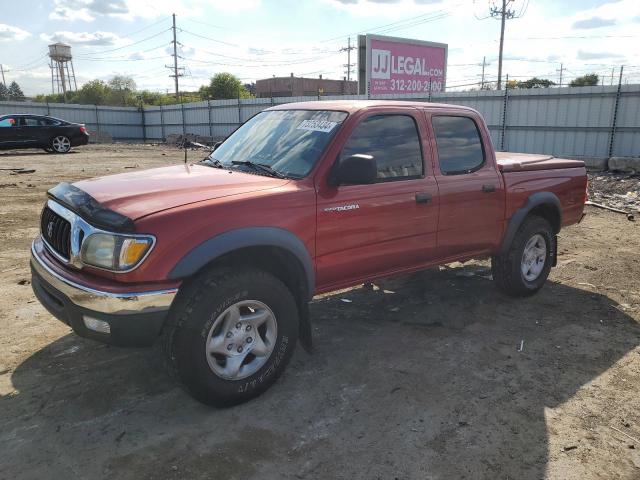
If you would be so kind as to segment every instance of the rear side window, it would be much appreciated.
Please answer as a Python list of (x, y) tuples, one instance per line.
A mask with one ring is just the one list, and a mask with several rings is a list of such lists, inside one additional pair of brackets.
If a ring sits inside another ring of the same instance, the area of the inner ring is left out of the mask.
[(485, 160), (483, 147), (480, 135), (475, 122), (470, 117), (454, 116), (432, 116), (432, 123), (435, 134), (441, 173), (449, 175), (470, 173), (478, 169), (483, 165)]
[(366, 154), (374, 157), (377, 164), (377, 176), (380, 181), (388, 181), (417, 178), (423, 175), (423, 168), (422, 155), (417, 127), (413, 117), (406, 115), (375, 115), (367, 118), (356, 127), (347, 141), (339, 159), (346, 158), (355, 154)]
[(45, 126), (53, 126), (58, 125), (61, 123), (60, 122), (54, 119), (48, 118), (41, 118), (40, 121), (40, 125)]

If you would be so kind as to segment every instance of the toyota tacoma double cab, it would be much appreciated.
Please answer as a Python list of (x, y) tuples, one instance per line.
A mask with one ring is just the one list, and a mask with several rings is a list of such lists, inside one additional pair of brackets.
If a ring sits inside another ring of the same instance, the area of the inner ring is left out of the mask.
[(274, 106), (250, 118), (202, 161), (60, 184), (50, 190), (41, 217), (41, 230), (31, 247), (32, 286), (38, 300), (54, 315), (81, 336), (120, 346), (148, 346), (161, 341), (169, 370), (196, 399), (211, 405), (233, 405), (253, 398), (272, 385), (285, 368), (298, 341), (310, 350), (312, 332), (308, 304), (313, 296), (388, 276), (470, 259), (491, 258), (493, 278), (498, 288), (513, 296), (531, 295), (542, 287), (556, 261), (557, 235), (562, 227), (579, 222), (583, 216), (587, 182), (584, 162), (547, 156), (494, 152), (488, 128), (479, 113), (463, 106), (401, 101), (321, 101)]

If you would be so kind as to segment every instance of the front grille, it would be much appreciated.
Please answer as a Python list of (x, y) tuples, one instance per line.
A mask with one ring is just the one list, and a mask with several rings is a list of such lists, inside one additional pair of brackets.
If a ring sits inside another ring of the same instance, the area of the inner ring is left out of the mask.
[(62, 257), (68, 260), (70, 256), (70, 248), (71, 244), (70, 240), (71, 226), (70, 222), (63, 218), (48, 207), (45, 207), (42, 214), (41, 221), (41, 234), (43, 238), (51, 248)]

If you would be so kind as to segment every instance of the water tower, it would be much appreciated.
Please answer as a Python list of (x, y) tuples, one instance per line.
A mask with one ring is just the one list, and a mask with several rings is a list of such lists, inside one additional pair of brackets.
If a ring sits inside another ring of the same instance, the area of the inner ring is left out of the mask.
[[(68, 91), (77, 90), (77, 86), (73, 64), (72, 62), (71, 47), (66, 44), (60, 42), (49, 45), (49, 56), (51, 60), (52, 88), (52, 93), (55, 94), (57, 89), (58, 94), (62, 93), (66, 103), (66, 95)], [(69, 71), (69, 64), (71, 67), (71, 71)]]

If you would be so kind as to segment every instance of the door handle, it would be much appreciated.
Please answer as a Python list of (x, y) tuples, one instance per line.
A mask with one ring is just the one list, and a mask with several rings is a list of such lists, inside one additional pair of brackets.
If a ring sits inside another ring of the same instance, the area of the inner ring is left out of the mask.
[(432, 199), (432, 195), (429, 193), (424, 192), (420, 192), (415, 194), (415, 197), (416, 203), (430, 203)]
[(491, 184), (484, 184), (482, 187), (482, 191), (485, 193), (490, 193), (495, 192), (496, 188), (495, 185)]

